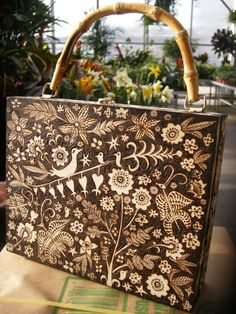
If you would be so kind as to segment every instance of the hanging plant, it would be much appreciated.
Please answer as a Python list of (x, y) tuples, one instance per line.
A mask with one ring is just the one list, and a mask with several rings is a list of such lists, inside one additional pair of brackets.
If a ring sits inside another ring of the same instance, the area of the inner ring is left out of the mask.
[(235, 24), (236, 24), (236, 10), (232, 10), (229, 14), (228, 19), (229, 22)]
[[(179, 0), (155, 0), (154, 6), (158, 6), (165, 10), (165, 11), (169, 12), (173, 15), (177, 14), (176, 13), (176, 5), (178, 1)], [(148, 17), (149, 16), (143, 15), (142, 20), (144, 25), (147, 26), (160, 23), (158, 22), (160, 21), (155, 21)]]

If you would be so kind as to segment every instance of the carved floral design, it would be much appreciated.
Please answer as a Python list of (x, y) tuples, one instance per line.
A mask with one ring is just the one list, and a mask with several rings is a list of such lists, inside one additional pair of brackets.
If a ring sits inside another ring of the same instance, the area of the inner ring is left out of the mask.
[(208, 119), (204, 116), (173, 114), (164, 110), (146, 110), (129, 107), (104, 106), (80, 102), (73, 104), (61, 101), (24, 100), (13, 99), (9, 105), (8, 140), (8, 180), (9, 190), (8, 207), (8, 250), (15, 252), (21, 251), (27, 257), (87, 278), (157, 301), (163, 300), (168, 304), (184, 309), (190, 309), (197, 292), (194, 283), (198, 278), (198, 257), (201, 253), (205, 217), (207, 210), (206, 200), (210, 192), (208, 180), (213, 168), (216, 127), (214, 118)]

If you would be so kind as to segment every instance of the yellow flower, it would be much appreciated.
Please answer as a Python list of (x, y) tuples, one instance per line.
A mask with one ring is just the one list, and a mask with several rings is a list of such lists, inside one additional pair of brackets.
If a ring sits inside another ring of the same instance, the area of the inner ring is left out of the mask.
[(92, 76), (87, 76), (89, 77), (81, 77), (80, 79), (76, 80), (75, 81), (75, 85), (81, 89), (81, 92), (83, 96), (85, 96), (90, 94), (94, 91), (93, 90), (95, 84), (93, 79)]
[(157, 81), (157, 82), (153, 84), (153, 88), (154, 94), (155, 96), (159, 96), (161, 92), (161, 90), (163, 86), (164, 85), (162, 85), (160, 80)]
[(157, 66), (153, 66), (149, 67), (150, 72), (150, 76), (151, 74), (155, 76), (156, 79), (160, 74), (161, 72), (160, 66), (158, 64)]
[(147, 86), (149, 85), (142, 85), (142, 90), (144, 101), (150, 102), (152, 98), (152, 87), (151, 85)]

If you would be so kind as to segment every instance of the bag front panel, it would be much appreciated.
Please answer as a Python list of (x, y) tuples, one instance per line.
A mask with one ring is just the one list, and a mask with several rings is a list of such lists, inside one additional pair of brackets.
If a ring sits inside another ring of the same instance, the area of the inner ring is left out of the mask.
[(20, 97), (8, 99), (7, 142), (8, 230), (8, 250), (44, 264), (159, 302), (190, 311), (197, 295), (204, 240), (211, 203), (219, 130), (219, 116), (166, 111), (159, 108), (153, 110), (57, 100), (47, 100)]

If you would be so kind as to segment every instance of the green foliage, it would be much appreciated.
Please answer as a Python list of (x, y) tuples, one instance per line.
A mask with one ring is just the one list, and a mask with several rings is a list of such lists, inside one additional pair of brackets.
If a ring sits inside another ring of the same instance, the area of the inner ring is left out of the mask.
[(83, 45), (85, 46), (85, 50), (82, 53), (84, 57), (93, 59), (94, 60), (101, 60), (107, 57), (109, 53), (112, 46), (113, 46), (115, 37), (118, 31), (121, 31), (117, 28), (114, 29), (105, 24), (105, 20), (103, 19), (104, 20), (99, 20), (94, 23), (88, 35), (83, 36)]
[(31, 88), (42, 79), (42, 73), (48, 69), (48, 65), (45, 61), (49, 61), (50, 57), (50, 53), (48, 47), (44, 44), (43, 35), (49, 31), (50, 24), (54, 23), (58, 20), (51, 16), (50, 7), (46, 5), (40, 0), (1, 0), (0, 25), (0, 56), (1, 60), (0, 67), (0, 96), (4, 97), (8, 95), (23, 94), (27, 88)]
[(197, 62), (196, 65), (199, 74), (199, 78), (202, 79), (207, 79), (211, 80), (215, 77), (214, 76), (216, 69), (215, 65), (211, 64), (204, 63), (200, 62)]
[(231, 85), (236, 85), (236, 72), (234, 67), (229, 65), (230, 64), (226, 64), (224, 65), (223, 65), (215, 71), (214, 75), (216, 80), (221, 82), (224, 83)]
[[(180, 50), (176, 41), (174, 37), (171, 38), (167, 39), (166, 39), (163, 44), (163, 50), (165, 57), (172, 58), (170, 59), (182, 58)], [(197, 43), (193, 41), (191, 43), (192, 51), (195, 52), (197, 45)]]
[[(153, 4), (160, 7), (166, 11), (171, 13), (173, 15), (177, 14), (176, 13), (176, 5), (178, 2), (178, 0), (155, 0), (155, 2)], [(142, 18), (143, 24), (147, 26), (155, 24), (159, 24), (159, 21), (155, 21), (148, 17), (149, 16), (143, 15)]]
[(218, 55), (218, 57), (223, 57), (223, 61), (222, 64), (226, 64), (230, 62), (228, 60), (229, 54), (232, 54), (235, 58), (236, 60), (236, 34), (235, 34), (229, 29), (217, 29), (217, 30), (212, 37), (211, 41), (213, 45), (213, 49), (214, 53)]
[(232, 12), (231, 10), (228, 17), (228, 21), (231, 23), (236, 24), (236, 10), (232, 10)]

